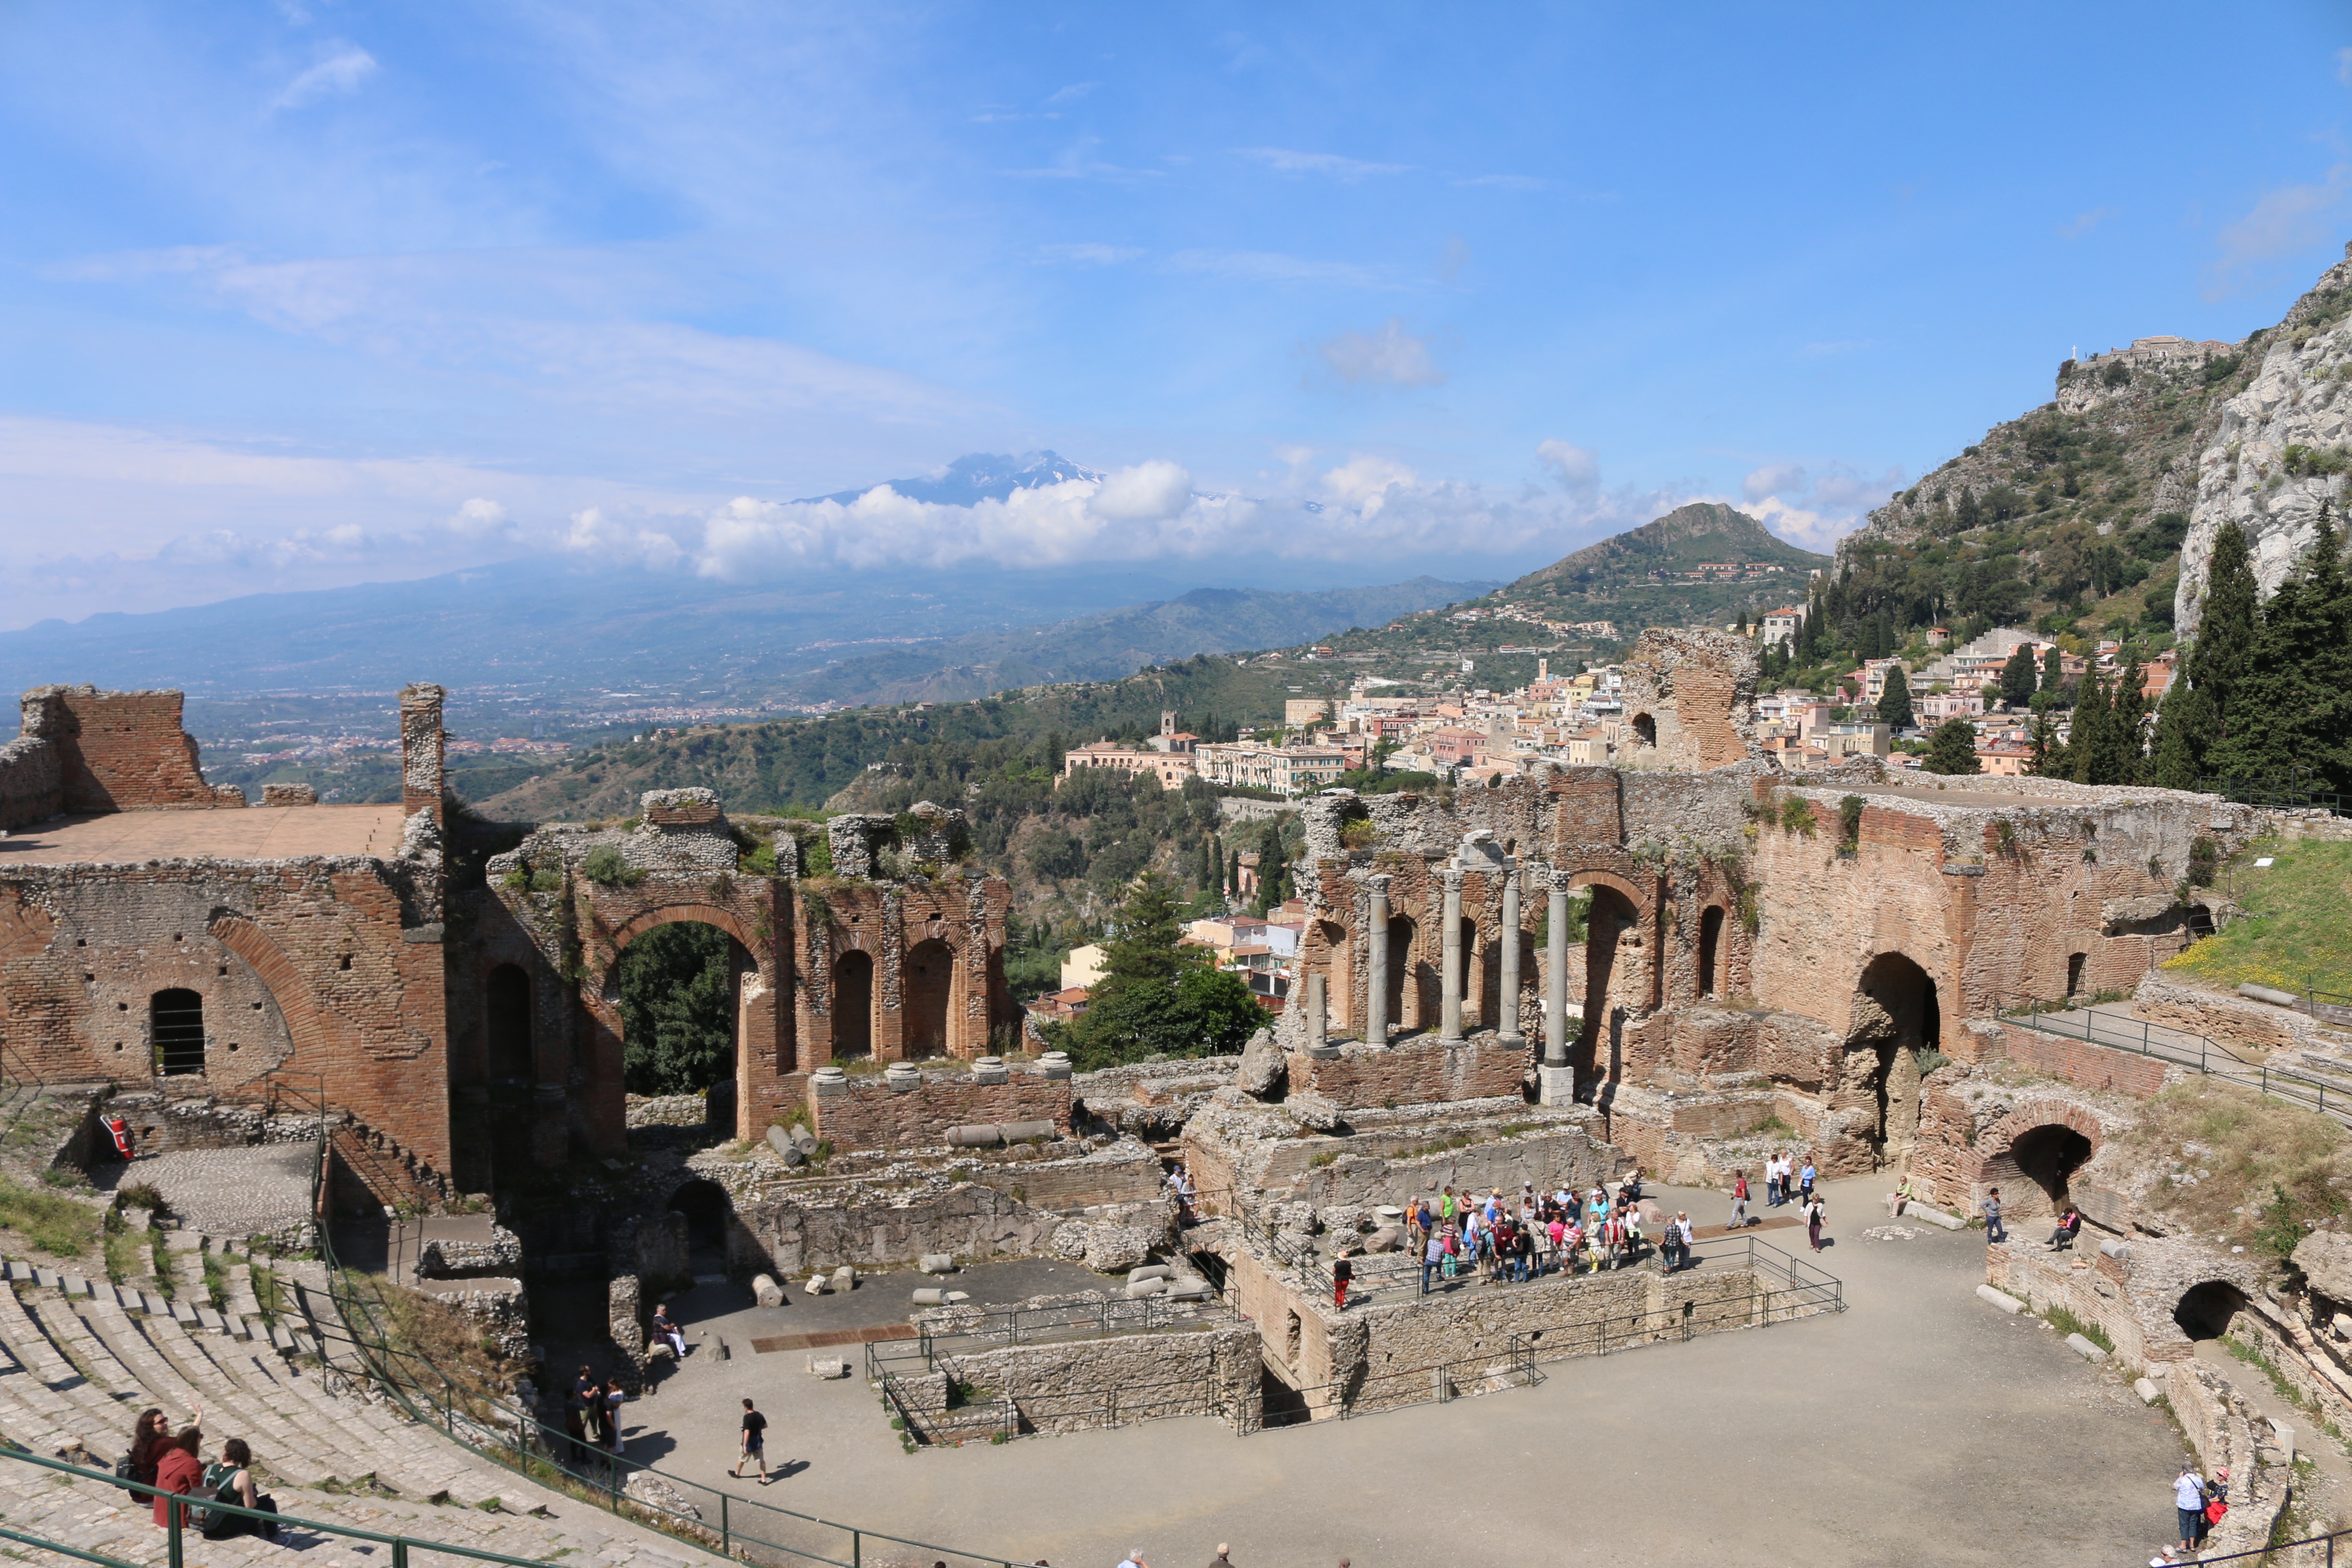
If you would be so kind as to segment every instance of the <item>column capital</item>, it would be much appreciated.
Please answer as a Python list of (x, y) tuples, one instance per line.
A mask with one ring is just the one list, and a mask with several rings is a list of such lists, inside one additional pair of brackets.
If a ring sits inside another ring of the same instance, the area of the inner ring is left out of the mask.
[(1447, 867), (1442, 870), (1443, 886), (1449, 894), (1458, 894), (1463, 888), (1465, 875), (1465, 869), (1456, 867)]
[(1371, 895), (1385, 897), (1391, 889), (1391, 877), (1384, 872), (1365, 877), (1363, 880), (1366, 888)]
[(1552, 868), (1544, 875), (1549, 891), (1557, 894), (1564, 894), (1571, 890), (1574, 873), (1563, 869)]

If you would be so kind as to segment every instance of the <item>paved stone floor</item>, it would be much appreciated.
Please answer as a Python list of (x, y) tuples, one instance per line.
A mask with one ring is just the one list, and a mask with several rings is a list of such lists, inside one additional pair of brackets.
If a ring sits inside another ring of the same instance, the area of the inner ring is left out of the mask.
[(0, 865), (137, 862), (178, 858), (265, 859), (310, 856), (390, 856), (397, 850), (404, 824), (401, 805), (394, 804), (125, 812), (89, 817), (64, 817), (0, 835)]
[[(1162, 1568), (1206, 1561), (1224, 1540), (1242, 1568), (1325, 1568), (1345, 1554), (1360, 1568), (1443, 1563), (1688, 1563), (1714, 1568), (1897, 1563), (2034, 1565), (2144, 1563), (2172, 1523), (2168, 1485), (2182, 1448), (2167, 1415), (2142, 1407), (2115, 1373), (2086, 1365), (2036, 1320), (2003, 1316), (1976, 1298), (1984, 1249), (1976, 1234), (1924, 1228), (1910, 1241), (1865, 1241), (1860, 1231), (1885, 1220), (1877, 1181), (1826, 1186), (1837, 1244), (1820, 1261), (1846, 1282), (1848, 1313), (1553, 1367), (1542, 1387), (1244, 1437), (1206, 1418), (906, 1455), (863, 1379), (822, 1383), (805, 1374), (803, 1353), (692, 1358), (656, 1394), (629, 1406), (630, 1454), (696, 1480), (810, 1512), (1055, 1564), (1108, 1565), (1132, 1545)], [(739, 1398), (750, 1394), (771, 1417), (771, 1461), (793, 1471), (769, 1486), (730, 1481)], [(1718, 1220), (1721, 1195), (1664, 1190), (1662, 1200)], [(1774, 1245), (1802, 1247), (1801, 1233), (1775, 1230)]]
[(145, 1183), (155, 1187), (184, 1228), (240, 1238), (300, 1222), (310, 1213), (315, 1145), (290, 1144), (185, 1151), (142, 1156), (129, 1164), (110, 1163), (99, 1165), (91, 1180), (101, 1192)]

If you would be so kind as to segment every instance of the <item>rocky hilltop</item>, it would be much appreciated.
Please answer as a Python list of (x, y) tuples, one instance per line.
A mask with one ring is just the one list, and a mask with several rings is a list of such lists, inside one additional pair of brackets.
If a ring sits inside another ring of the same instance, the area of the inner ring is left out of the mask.
[(2352, 248), (2330, 271), (2276, 325), (2234, 343), (2158, 336), (2059, 366), (2052, 402), (2001, 425), (1869, 516), (1864, 526), (1839, 543), (1838, 564), (1895, 596), (1933, 604), (1956, 622), (1982, 616), (2115, 635), (2195, 627), (2215, 532), (2231, 517), (2249, 532), (2263, 592), (2273, 592), (2312, 542), (2319, 501), (2339, 495), (2351, 458), (2337, 397), (2352, 371)]
[(1701, 502), (1684, 505), (1639, 527), (1588, 546), (1512, 583), (1495, 596), (1511, 602), (1563, 591), (1589, 591), (1596, 585), (1612, 585), (1612, 579), (1661, 571), (1675, 573), (1694, 570), (1706, 563), (1775, 564), (1809, 570), (1823, 563), (1822, 558), (1780, 541), (1754, 518), (1723, 503)]
[(2247, 535), (2260, 587), (2265, 595), (2275, 591), (2313, 543), (2321, 503), (2341, 500), (2352, 456), (2347, 441), (2347, 383), (2352, 383), (2352, 244), (2346, 257), (2295, 303), (2277, 328), (2247, 339), (2247, 354), (2262, 356), (2246, 387), (2221, 404), (2212, 432), (2199, 458), (2190, 527), (2183, 543), (2177, 623), (2186, 632), (2199, 618), (2214, 537), (2224, 521), (2236, 521)]

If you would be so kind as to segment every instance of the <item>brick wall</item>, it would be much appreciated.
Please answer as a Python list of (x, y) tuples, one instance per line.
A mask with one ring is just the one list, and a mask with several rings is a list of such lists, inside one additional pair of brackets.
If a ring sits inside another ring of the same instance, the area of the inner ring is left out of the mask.
[(1946, 1051), (1957, 1059), (1977, 1062), (2002, 1058), (2028, 1069), (2087, 1089), (2116, 1091), (2145, 1099), (2159, 1091), (2167, 1082), (2168, 1064), (2158, 1058), (2042, 1032), (2001, 1020), (1977, 1020), (1959, 1030), (1946, 1029)]
[(1531, 1058), (1529, 1046), (1502, 1047), (1491, 1037), (1478, 1037), (1458, 1046), (1442, 1046), (1433, 1035), (1411, 1038), (1383, 1051), (1349, 1046), (1338, 1059), (1318, 1060), (1298, 1053), (1286, 1058), (1293, 1092), (1306, 1089), (1329, 1096), (1344, 1110), (1483, 1099), (1518, 1094)]
[(969, 1073), (929, 1073), (913, 1089), (897, 1090), (876, 1076), (862, 1075), (830, 1091), (807, 1090), (806, 1101), (817, 1136), (832, 1142), (836, 1151), (920, 1148), (944, 1144), (948, 1128), (964, 1125), (1050, 1121), (1064, 1135), (1071, 1131), (1072, 1090), (1069, 1078), (1049, 1079), (1034, 1072), (1015, 1071), (1002, 1084), (975, 1083)]
[(46, 731), (58, 748), (61, 809), (69, 814), (90, 815), (126, 810), (246, 805), (241, 792), (217, 792), (203, 779), (196, 742), (183, 731), (183, 693), (161, 690), (117, 692), (79, 686), (38, 688), (25, 699), (29, 721), (37, 704), (48, 710)]

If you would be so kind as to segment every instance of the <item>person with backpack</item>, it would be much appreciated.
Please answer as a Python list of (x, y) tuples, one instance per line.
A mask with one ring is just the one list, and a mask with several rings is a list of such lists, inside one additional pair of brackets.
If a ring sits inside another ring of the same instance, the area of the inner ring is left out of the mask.
[[(273, 1515), (278, 1511), (274, 1497), (260, 1493), (251, 1471), (252, 1458), (247, 1444), (240, 1438), (230, 1438), (222, 1445), (222, 1459), (205, 1469), (199, 1496)], [(274, 1519), (257, 1519), (216, 1509), (198, 1509), (201, 1533), (209, 1541), (250, 1534), (276, 1542), (279, 1527)]]
[[(129, 1448), (116, 1465), (114, 1473), (119, 1480), (153, 1486), (160, 1454), (170, 1442), (170, 1428), (160, 1407), (149, 1407), (137, 1416)], [(132, 1491), (130, 1495), (136, 1500), (143, 1495)]]
[(177, 1509), (184, 1526), (188, 1519), (187, 1504), (173, 1501), (173, 1497), (190, 1493), (203, 1478), (205, 1469), (197, 1458), (202, 1439), (202, 1430), (194, 1425), (182, 1428), (160, 1453), (153, 1484), (163, 1492), (153, 1499), (153, 1519), (157, 1528), (169, 1528), (173, 1519), (167, 1510)]

